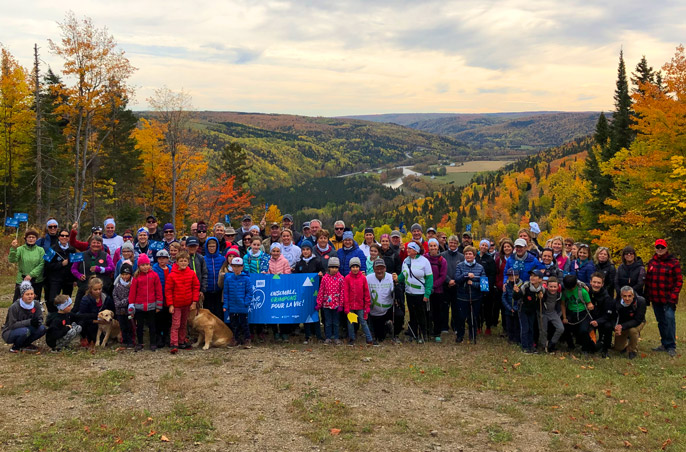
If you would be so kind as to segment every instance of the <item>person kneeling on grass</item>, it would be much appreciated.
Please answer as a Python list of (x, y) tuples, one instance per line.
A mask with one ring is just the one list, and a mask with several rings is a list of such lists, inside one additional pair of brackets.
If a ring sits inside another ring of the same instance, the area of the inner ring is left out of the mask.
[(188, 349), (192, 348), (191, 344), (186, 341), (187, 321), (190, 310), (195, 309), (199, 298), (200, 284), (196, 274), (189, 266), (190, 260), (190, 255), (186, 252), (180, 252), (177, 257), (176, 265), (166, 278), (165, 287), (165, 300), (172, 318), (170, 333), (170, 353), (175, 354), (178, 352), (178, 348), (184, 349)]
[(54, 302), (58, 311), (49, 315), (47, 323), (48, 328), (46, 334), (46, 343), (53, 351), (57, 352), (69, 347), (70, 343), (79, 336), (82, 330), (81, 326), (74, 322), (74, 318), (71, 314), (73, 306), (73, 300), (68, 296), (63, 294), (55, 297)]
[(234, 335), (234, 341), (231, 345), (243, 345), (248, 349), (251, 345), (251, 339), (248, 322), (248, 313), (253, 297), (253, 290), (250, 276), (243, 270), (243, 260), (239, 257), (234, 257), (231, 262), (232, 273), (228, 273), (225, 277), (223, 293), (223, 300), (224, 322), (228, 323)]
[(636, 295), (634, 289), (629, 286), (623, 286), (620, 291), (621, 299), (615, 306), (616, 311), (614, 324), (615, 344), (615, 350), (622, 352), (627, 351), (629, 359), (633, 359), (637, 356), (638, 344), (640, 333), (645, 325), (646, 301), (643, 297)]
[(19, 286), (20, 297), (9, 308), (7, 314), (5, 323), (2, 328), (2, 337), (5, 342), (11, 344), (10, 353), (17, 353), (23, 350), (30, 351), (37, 351), (39, 348), (32, 344), (36, 340), (45, 335), (46, 329), (43, 323), (42, 311), (40, 304), (34, 301), (35, 297), (34, 289), (29, 281), (23, 281)]
[[(353, 313), (357, 315), (357, 320), (365, 336), (368, 346), (373, 344), (372, 336), (367, 323), (367, 319), (370, 311), (370, 292), (365, 274), (360, 271), (361, 266), (361, 262), (358, 257), (354, 257), (349, 260), (350, 272), (345, 278), (344, 283), (344, 308), (346, 315)], [(347, 324), (349, 340), (349, 345), (353, 347), (355, 340), (355, 332), (353, 324), (348, 317)]]

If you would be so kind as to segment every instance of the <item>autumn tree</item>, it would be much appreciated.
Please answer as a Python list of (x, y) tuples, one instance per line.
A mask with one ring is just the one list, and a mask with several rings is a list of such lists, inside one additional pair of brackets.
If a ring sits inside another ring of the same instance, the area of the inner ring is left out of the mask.
[(2, 177), (3, 191), (3, 207), (5, 216), (11, 213), (18, 196), (18, 177), (22, 168), (28, 167), (32, 169), (36, 166), (29, 163), (32, 155), (33, 131), (35, 117), (32, 108), (33, 98), (30, 85), (30, 77), (28, 71), (17, 63), (15, 59), (6, 48), (0, 46), (0, 151), (3, 157), (0, 173)]
[(224, 173), (229, 176), (234, 176), (235, 180), (235, 185), (237, 188), (246, 187), (249, 176), (249, 172), (252, 166), (252, 162), (248, 157), (246, 150), (238, 142), (233, 142), (223, 146), (213, 157), (210, 167), (216, 175), (221, 175)]
[(73, 213), (76, 218), (84, 196), (88, 171), (96, 157), (101, 153), (105, 142), (111, 133), (107, 126), (122, 104), (132, 93), (132, 89), (125, 83), (135, 70), (106, 28), (97, 28), (89, 17), (79, 21), (72, 12), (68, 12), (64, 21), (58, 24), (61, 31), (61, 42), (49, 41), (50, 50), (64, 61), (62, 71), (66, 84), (54, 86), (63, 102), (56, 110), (69, 122), (64, 131), (67, 136), (68, 145), (73, 155), (74, 176), (73, 187)]

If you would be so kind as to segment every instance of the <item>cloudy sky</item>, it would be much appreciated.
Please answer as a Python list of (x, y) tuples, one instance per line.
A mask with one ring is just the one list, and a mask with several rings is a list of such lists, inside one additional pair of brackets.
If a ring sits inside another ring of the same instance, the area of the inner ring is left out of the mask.
[(473, 1), (338, 0), (334, 1), (219, 1), (211, 2), (164, 0), (68, 1), (42, 1), (2, 2), (0, 21), (0, 42), (25, 66), (31, 65), (33, 44), (38, 42), (45, 65), (59, 71), (62, 62), (48, 51), (47, 39), (60, 40), (58, 23), (69, 9), (78, 17), (90, 16), (97, 27), (107, 27), (137, 70), (130, 82), (136, 88), (135, 109), (148, 109), (146, 98), (159, 86), (190, 92), (195, 109), (288, 113), (322, 116), (400, 112), (481, 112), (550, 110), (583, 111), (611, 110), (618, 55), (622, 47), (630, 72), (644, 53), (652, 66), (659, 67), (673, 55), (675, 48), (686, 35), (686, 2), (634, 0), (595, 2), (585, 0)]

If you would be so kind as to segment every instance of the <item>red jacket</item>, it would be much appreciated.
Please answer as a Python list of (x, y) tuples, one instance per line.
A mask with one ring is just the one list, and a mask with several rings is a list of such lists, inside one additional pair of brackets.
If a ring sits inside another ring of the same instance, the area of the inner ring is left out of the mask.
[(160, 280), (158, 275), (154, 271), (150, 270), (146, 273), (140, 272), (138, 276), (134, 277), (132, 281), (129, 293), (129, 303), (135, 305), (135, 310), (145, 312), (163, 309), (163, 294)]
[(679, 295), (683, 282), (680, 265), (679, 261), (671, 254), (666, 254), (661, 258), (656, 253), (648, 263), (645, 279), (645, 296), (650, 303), (654, 303), (663, 304), (668, 303), (676, 305), (678, 302)]
[(189, 267), (183, 270), (178, 269), (178, 267), (167, 276), (165, 283), (165, 287), (166, 305), (178, 308), (189, 306), (193, 303), (198, 302), (199, 297), (200, 285), (199, 281), (195, 272)]
[(367, 280), (365, 274), (361, 271), (356, 274), (350, 273), (344, 278), (344, 309), (346, 313), (348, 313), (353, 310), (364, 310), (365, 317), (370, 311), (370, 294)]
[[(412, 240), (412, 241), (405, 243), (401, 249), (399, 253), (400, 261), (403, 262), (408, 255), (407, 252), (407, 248), (408, 244), (415, 240)], [(422, 253), (419, 254), (423, 255), (428, 255), (429, 252), (428, 247), (428, 241), (423, 238), (422, 238), (421, 243), (417, 243), (424, 249)]]

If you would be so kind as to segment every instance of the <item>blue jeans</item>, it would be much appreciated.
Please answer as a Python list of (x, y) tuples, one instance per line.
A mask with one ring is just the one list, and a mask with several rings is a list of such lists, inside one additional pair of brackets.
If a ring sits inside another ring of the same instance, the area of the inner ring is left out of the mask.
[(658, 326), (662, 345), (666, 350), (672, 349), (676, 349), (676, 326), (675, 315), (676, 305), (659, 303), (652, 303), (653, 309)]
[[(350, 310), (351, 313), (355, 313), (358, 317), (358, 322), (361, 328), (365, 335), (367, 342), (372, 342), (372, 336), (366, 320), (364, 318), (364, 310)], [(354, 324), (349, 321), (347, 323), (348, 335), (349, 339), (355, 341), (355, 333)]]
[(324, 323), (325, 335), (326, 339), (333, 339), (335, 340), (339, 338), (339, 314), (337, 310), (333, 309), (326, 308), (322, 308), (320, 312), (322, 313), (324, 319)]
[(459, 299), (457, 300), (458, 306), (458, 320), (455, 326), (456, 338), (461, 341), (464, 337), (465, 333), (465, 321), (467, 321), (469, 328), (469, 337), (472, 341), (476, 335), (479, 322), (479, 318), (482, 302), (480, 298), (479, 299), (471, 301), (471, 307), (469, 300), (463, 300)]
[(519, 314), (520, 333), (522, 349), (527, 350), (533, 350), (534, 346), (534, 327), (536, 320), (536, 312), (526, 312), (520, 311)]
[(12, 344), (14, 348), (19, 348), (27, 346), (47, 333), (44, 325), (39, 325), (39, 327), (35, 328), (31, 326), (16, 328), (10, 331), (7, 343)]

